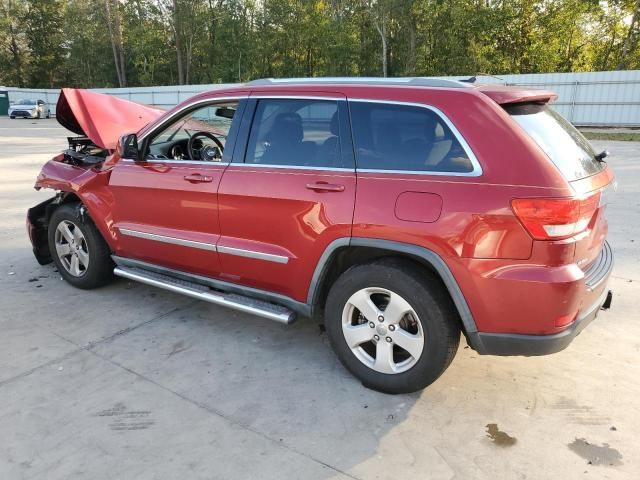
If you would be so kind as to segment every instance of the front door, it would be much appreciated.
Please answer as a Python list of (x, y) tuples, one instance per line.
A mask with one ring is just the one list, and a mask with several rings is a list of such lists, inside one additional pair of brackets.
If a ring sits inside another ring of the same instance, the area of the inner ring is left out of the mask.
[(146, 154), (142, 162), (123, 158), (114, 167), (109, 184), (114, 197), (113, 226), (119, 237), (118, 255), (192, 273), (215, 276), (221, 271), (215, 247), (220, 235), (219, 229), (217, 191), (224, 171), (230, 160), (236, 123), (241, 115), (240, 104), (237, 100), (211, 101), (187, 109), (149, 134), (142, 144)]
[(223, 175), (218, 194), (221, 236), (217, 245), (224, 279), (229, 281), (282, 294), (304, 303), (314, 269), (324, 250), (334, 239), (350, 237), (356, 189), (356, 180), (345, 96), (322, 93), (305, 98), (286, 98), (280, 93), (278, 98), (263, 93), (258, 98), (253, 93), (247, 105), (233, 161)]

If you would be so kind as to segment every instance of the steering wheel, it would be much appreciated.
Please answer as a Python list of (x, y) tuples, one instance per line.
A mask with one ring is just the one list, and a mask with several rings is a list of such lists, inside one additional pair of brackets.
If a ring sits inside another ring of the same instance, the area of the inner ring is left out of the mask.
[[(212, 161), (216, 159), (221, 159), (224, 151), (224, 147), (220, 140), (211, 133), (206, 131), (197, 131), (189, 139), (187, 147), (191, 159), (197, 160)], [(216, 145), (216, 147), (206, 146), (204, 145), (199, 148), (194, 148), (195, 140), (200, 137), (205, 137), (213, 141)]]

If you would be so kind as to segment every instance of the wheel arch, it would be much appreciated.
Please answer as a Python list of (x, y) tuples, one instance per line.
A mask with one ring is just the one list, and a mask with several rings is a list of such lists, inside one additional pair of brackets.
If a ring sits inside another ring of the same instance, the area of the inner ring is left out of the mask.
[(32, 245), (34, 255), (41, 266), (52, 262), (51, 254), (48, 243), (47, 237), (48, 225), (52, 214), (60, 205), (77, 202), (81, 203), (80, 199), (74, 192), (59, 192), (58, 194), (28, 209), (27, 214), (27, 229)]
[(473, 339), (477, 336), (477, 328), (472, 314), (464, 296), (456, 280), (451, 271), (440, 255), (429, 249), (417, 245), (388, 240), (359, 237), (335, 239), (324, 251), (317, 265), (312, 278), (308, 294), (307, 301), (310, 305), (317, 306), (323, 304), (331, 284), (334, 279), (352, 265), (388, 256), (397, 256), (409, 259), (430, 270), (440, 278), (458, 312), (464, 332), (470, 342), (475, 343)]
[(91, 216), (85, 203), (79, 195), (72, 191), (59, 191), (56, 195), (34, 206), (27, 211), (27, 229), (32, 245), (34, 254), (38, 262), (43, 265), (51, 263), (51, 253), (48, 245), (47, 234), (49, 222), (54, 211), (61, 206), (66, 204), (77, 203), (82, 208), (81, 215), (86, 216), (95, 224), (103, 238), (108, 242), (108, 237), (105, 237), (104, 232)]

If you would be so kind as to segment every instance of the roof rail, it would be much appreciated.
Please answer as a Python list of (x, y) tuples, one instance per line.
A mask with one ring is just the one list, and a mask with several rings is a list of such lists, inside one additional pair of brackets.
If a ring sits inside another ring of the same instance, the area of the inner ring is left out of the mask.
[(468, 88), (472, 86), (471, 84), (455, 80), (427, 77), (313, 77), (309, 78), (267, 78), (250, 81), (247, 85), (259, 86), (264, 85), (310, 84), (349, 84), (372, 85), (396, 85), (419, 86), (434, 87), (457, 88)]

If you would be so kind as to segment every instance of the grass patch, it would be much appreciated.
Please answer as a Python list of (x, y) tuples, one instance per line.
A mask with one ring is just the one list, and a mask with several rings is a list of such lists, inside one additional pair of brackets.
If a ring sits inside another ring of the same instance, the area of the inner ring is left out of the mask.
[(581, 132), (588, 140), (603, 140), (626, 141), (640, 141), (640, 132), (601, 132), (583, 131)]

